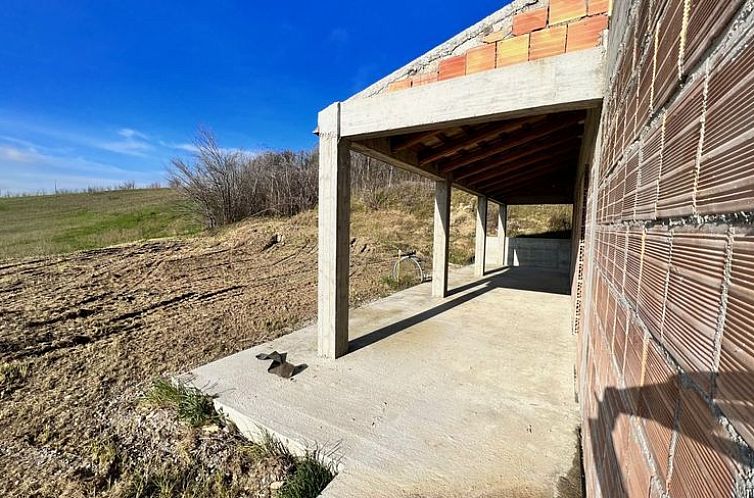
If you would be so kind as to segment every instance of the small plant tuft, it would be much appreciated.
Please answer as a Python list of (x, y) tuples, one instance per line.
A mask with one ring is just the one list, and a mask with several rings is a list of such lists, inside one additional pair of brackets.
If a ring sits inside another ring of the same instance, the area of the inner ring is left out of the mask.
[(252, 444), (246, 447), (252, 456), (256, 459), (272, 459), (279, 463), (284, 468), (289, 469), (294, 467), (296, 463), (296, 458), (282, 442), (267, 432), (264, 432), (264, 436), (261, 442)]
[(110, 487), (115, 480), (119, 477), (122, 461), (114, 440), (110, 437), (102, 436), (92, 442), (90, 448), (90, 457), (96, 478), (98, 479), (100, 485)]
[(25, 381), (29, 374), (29, 365), (18, 362), (10, 362), (6, 363), (0, 363), (0, 394), (4, 391), (10, 391), (20, 386)]
[(143, 397), (146, 403), (163, 408), (171, 408), (176, 410), (179, 419), (194, 427), (199, 427), (219, 421), (219, 416), (215, 410), (211, 397), (192, 386), (165, 378), (159, 378), (154, 381), (151, 390)]
[(418, 278), (414, 275), (403, 275), (398, 279), (391, 275), (387, 275), (382, 278), (382, 283), (390, 289), (395, 291), (404, 290), (414, 286), (421, 283)]
[(298, 459), (295, 469), (292, 474), (283, 485), (278, 492), (278, 498), (315, 498), (324, 490), (334, 477), (334, 471), (331, 465), (322, 462), (321, 456), (317, 451), (308, 453), (302, 458)]

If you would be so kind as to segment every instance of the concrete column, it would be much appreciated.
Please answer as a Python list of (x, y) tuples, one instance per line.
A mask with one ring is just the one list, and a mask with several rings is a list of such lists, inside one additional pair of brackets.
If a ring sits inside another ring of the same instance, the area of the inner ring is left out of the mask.
[(476, 223), (475, 246), (475, 276), (480, 277), (484, 276), (485, 268), (486, 239), (487, 213), (487, 198), (484, 196), (477, 196)]
[(507, 233), (507, 204), (499, 204), (498, 219), (498, 234), (499, 256), (499, 266), (502, 267), (507, 265), (506, 243)]
[(448, 289), (448, 266), (450, 223), (451, 188), (449, 181), (435, 181), (434, 231), (433, 252), (432, 287), (432, 297), (446, 298)]
[(319, 231), (318, 300), (318, 352), (320, 356), (331, 359), (339, 358), (348, 351), (348, 317), (350, 238), (350, 154), (348, 142), (340, 137), (340, 103), (335, 103), (319, 113), (320, 154), (319, 167), (319, 212), (318, 227)]

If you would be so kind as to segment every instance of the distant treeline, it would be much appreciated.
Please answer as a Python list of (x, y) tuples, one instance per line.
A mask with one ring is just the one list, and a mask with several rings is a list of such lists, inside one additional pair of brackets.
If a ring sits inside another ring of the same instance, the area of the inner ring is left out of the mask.
[(145, 186), (139, 186), (133, 181), (127, 181), (117, 185), (105, 186), (90, 186), (83, 188), (76, 189), (64, 188), (59, 188), (55, 187), (50, 191), (44, 189), (31, 192), (15, 192), (8, 190), (0, 191), (0, 197), (6, 198), (19, 197), (31, 197), (57, 195), (62, 195), (88, 193), (94, 193), (130, 190), (145, 189), (153, 190), (167, 188), (157, 181)]

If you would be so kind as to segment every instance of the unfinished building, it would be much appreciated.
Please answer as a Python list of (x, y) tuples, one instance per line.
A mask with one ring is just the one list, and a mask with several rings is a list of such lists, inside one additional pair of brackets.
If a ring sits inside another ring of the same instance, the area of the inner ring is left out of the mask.
[[(754, 244), (751, 228), (754, 208), (754, 2), (740, 0), (516, 0), (503, 9), (346, 101), (335, 103), (320, 113), (319, 306), (316, 330), (318, 355), (336, 365), (357, 349), (348, 307), (350, 182), (349, 161), (351, 149), (431, 178), (436, 182), (432, 283), (426, 288), (439, 303), (448, 298), (448, 247), (451, 186), (477, 195), (476, 278), (484, 276), (486, 207), (489, 202), (501, 205), (500, 230), (505, 238), (505, 207), (520, 204), (574, 204), (574, 220), (570, 280), (576, 373), (586, 494), (590, 497), (724, 497), (753, 495), (751, 447), (754, 443), (754, 282)], [(350, 367), (338, 375), (351, 376)]]

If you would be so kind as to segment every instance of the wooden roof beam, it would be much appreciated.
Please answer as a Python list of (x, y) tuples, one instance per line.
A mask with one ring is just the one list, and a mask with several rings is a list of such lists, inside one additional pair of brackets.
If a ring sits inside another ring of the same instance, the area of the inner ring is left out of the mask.
[(584, 121), (584, 116), (582, 112), (566, 116), (554, 123), (548, 123), (529, 129), (521, 131), (512, 136), (510, 140), (506, 140), (496, 145), (491, 145), (487, 147), (479, 154), (469, 154), (465, 157), (456, 160), (438, 164), (438, 169), (444, 173), (453, 171), (470, 164), (502, 153), (524, 144), (534, 141), (570, 127), (577, 123)]
[[(521, 178), (516, 182), (510, 185), (505, 184), (505, 188), (489, 191), (491, 195), (504, 195), (524, 191), (527, 193), (531, 193), (539, 191), (547, 191), (554, 187), (558, 189), (562, 187), (572, 187), (573, 181), (572, 175), (568, 175), (560, 174), (554, 177), (552, 175), (557, 173), (560, 168), (554, 168), (550, 170), (542, 170), (541, 174), (534, 177)], [(548, 174), (548, 182), (542, 182), (542, 175)]]
[(569, 158), (572, 153), (578, 150), (578, 145), (574, 144), (573, 146), (563, 149), (557, 154), (546, 155), (531, 158), (527, 161), (521, 162), (510, 168), (498, 170), (495, 175), (491, 175), (483, 180), (471, 182), (464, 182), (470, 185), (475, 185), (481, 188), (486, 188), (490, 185), (494, 185), (500, 182), (516, 178), (522, 174), (527, 174), (537, 167), (542, 164), (563, 163), (564, 157)]
[(393, 137), (390, 138), (391, 151), (395, 152), (399, 152), (413, 147), (422, 143), (426, 140), (442, 133), (442, 130), (435, 129), (429, 131), (407, 135), (403, 136)]
[(474, 164), (454, 175), (457, 180), (468, 180), (472, 183), (483, 181), (497, 175), (497, 171), (491, 171), (505, 168), (507, 166), (515, 167), (518, 163), (530, 160), (532, 156), (538, 156), (563, 147), (571, 142), (575, 142), (580, 138), (567, 131), (555, 137), (549, 136), (537, 141), (535, 144), (529, 144), (520, 151), (509, 155), (502, 155), (482, 164)]
[(525, 161), (520, 162), (509, 168), (503, 169), (501, 168), (494, 171), (494, 174), (482, 181), (465, 181), (464, 183), (471, 185), (478, 185), (483, 186), (496, 183), (502, 179), (516, 177), (522, 173), (529, 172), (533, 168), (543, 164), (549, 164), (558, 160), (550, 155), (540, 155), (538, 156), (529, 158)]
[(456, 154), (460, 151), (477, 144), (481, 142), (485, 142), (498, 137), (504, 134), (519, 130), (529, 125), (536, 123), (545, 119), (547, 115), (540, 115), (505, 122), (501, 125), (492, 126), (460, 138), (447, 144), (428, 151), (424, 154), (420, 155), (419, 161), (422, 166)]
[[(522, 179), (535, 178), (541, 177), (547, 174), (560, 169), (569, 169), (571, 166), (571, 161), (560, 158), (543, 158), (540, 162), (532, 164), (515, 175), (508, 175), (502, 176), (498, 179), (484, 184), (474, 184), (476, 189), (483, 191), (491, 191), (500, 185), (511, 186), (517, 185)], [(575, 159), (573, 163), (575, 166)]]
[(503, 179), (496, 184), (494, 184), (489, 187), (485, 187), (485, 191), (493, 192), (497, 191), (492, 187), (498, 187), (502, 186), (503, 190), (511, 189), (515, 190), (522, 185), (526, 185), (542, 183), (546, 183), (551, 180), (548, 176), (567, 168), (564, 162), (557, 161), (553, 161), (549, 163), (543, 163), (534, 167), (528, 172), (523, 172), (515, 177)]

